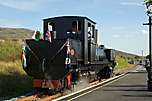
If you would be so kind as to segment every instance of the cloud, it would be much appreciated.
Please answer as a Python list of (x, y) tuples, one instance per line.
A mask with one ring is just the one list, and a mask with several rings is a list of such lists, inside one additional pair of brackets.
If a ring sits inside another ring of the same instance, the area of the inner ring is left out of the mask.
[(123, 31), (121, 32), (113, 33), (112, 37), (115, 38), (129, 39), (134, 39), (136, 37), (137, 33), (138, 32), (127, 32)]
[(0, 0), (0, 5), (7, 7), (21, 10), (28, 11), (36, 11), (42, 8), (42, 5), (45, 4), (43, 3), (47, 1), (45, 0)]
[(18, 21), (12, 20), (0, 19), (0, 27), (9, 27), (13, 28), (17, 27), (21, 27), (21, 25)]
[(133, 40), (135, 36), (133, 35), (135, 34), (126, 34), (125, 33), (124, 38), (129, 39), (133, 38)]
[(143, 35), (147, 35), (148, 33), (148, 31), (147, 30), (143, 30), (141, 31)]
[(116, 34), (115, 35), (114, 33), (113, 38), (120, 38), (120, 35)]
[(123, 26), (114, 26), (110, 29), (115, 30), (125, 30), (125, 27)]
[(62, 2), (66, 2), (63, 0), (0, 0), (0, 5), (7, 7), (21, 10), (28, 11), (39, 11), (41, 9), (46, 8), (44, 7), (49, 5), (51, 8), (51, 4), (52, 5), (55, 3)]
[(142, 3), (132, 2), (121, 2), (120, 5), (127, 6), (135, 6), (142, 7), (144, 5)]

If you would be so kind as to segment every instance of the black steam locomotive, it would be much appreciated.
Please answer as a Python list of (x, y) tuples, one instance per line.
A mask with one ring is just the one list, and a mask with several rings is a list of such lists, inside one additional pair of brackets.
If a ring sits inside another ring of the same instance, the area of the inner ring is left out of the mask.
[[(63, 16), (61, 17), (56, 17), (45, 19), (43, 21), (43, 25), (44, 29), (43, 39), (41, 39), (37, 41), (33, 39), (29, 39), (25, 40), (25, 47), (23, 47), (27, 50), (22, 53), (24, 53), (23, 62), (23, 67), (26, 72), (28, 75), (33, 77), (34, 78), (33, 82), (33, 86), (37, 88), (49, 88), (53, 89), (64, 88), (70, 88), (73, 83), (74, 82), (78, 81), (81, 76), (80, 75), (86, 74), (87, 77), (91, 77), (95, 80), (99, 79), (109, 78), (112, 74), (115, 64), (115, 59), (114, 50), (110, 49), (106, 49), (103, 45), (98, 45), (97, 42), (97, 30), (95, 26), (96, 24), (95, 22), (86, 17), (74, 16)], [(44, 33), (50, 33), (51, 41), (46, 40), (48, 36), (48, 35)]]

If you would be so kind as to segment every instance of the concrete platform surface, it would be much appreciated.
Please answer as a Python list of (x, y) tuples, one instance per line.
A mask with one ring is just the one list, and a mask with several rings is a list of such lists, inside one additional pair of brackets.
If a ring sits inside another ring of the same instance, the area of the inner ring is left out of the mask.
[(94, 91), (90, 93), (77, 98), (73, 101), (152, 101), (152, 92), (147, 91), (147, 73), (144, 67), (140, 66), (138, 66), (136, 70), (130, 71), (127, 75), (120, 79), (103, 87), (99, 88), (99, 89)]

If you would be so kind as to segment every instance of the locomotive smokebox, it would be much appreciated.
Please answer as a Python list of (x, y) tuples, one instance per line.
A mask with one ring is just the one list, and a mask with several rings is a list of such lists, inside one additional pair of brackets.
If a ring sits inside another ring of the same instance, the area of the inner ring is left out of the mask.
[(67, 54), (67, 48), (66, 44), (67, 40), (56, 40), (51, 43), (50, 43), (47, 41), (41, 40), (37, 41), (30, 39), (32, 40), (26, 40), (25, 43), (26, 51), (25, 55), (26, 59), (26, 66), (23, 66), (24, 69), (28, 75), (34, 77), (36, 79), (42, 79), (57, 80), (61, 79), (67, 75), (68, 71), (65, 65), (65, 61)]

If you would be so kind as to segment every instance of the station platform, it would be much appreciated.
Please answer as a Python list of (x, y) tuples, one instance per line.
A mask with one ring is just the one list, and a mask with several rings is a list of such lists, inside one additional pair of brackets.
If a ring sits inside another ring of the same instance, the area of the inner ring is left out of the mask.
[(133, 70), (129, 71), (129, 73), (116, 81), (113, 82), (90, 93), (77, 98), (78, 99), (72, 100), (75, 101), (152, 101), (152, 92), (147, 91), (147, 73), (144, 67), (142, 66), (137, 66), (136, 70)]

